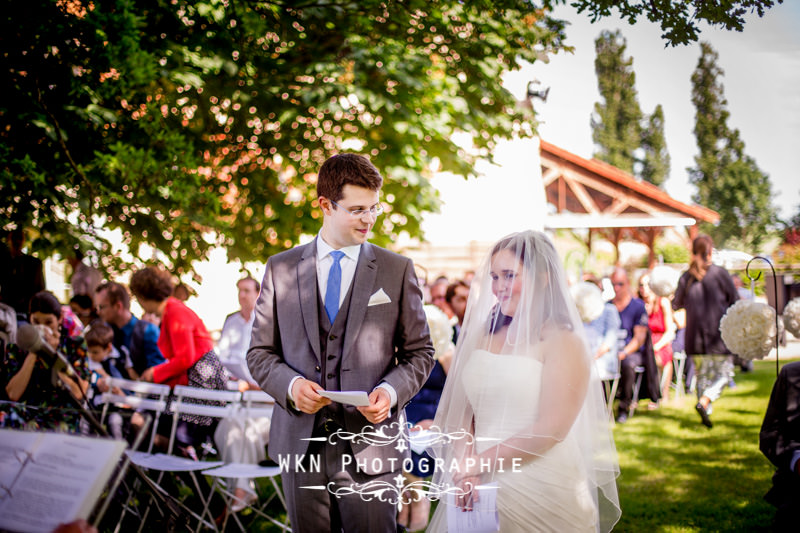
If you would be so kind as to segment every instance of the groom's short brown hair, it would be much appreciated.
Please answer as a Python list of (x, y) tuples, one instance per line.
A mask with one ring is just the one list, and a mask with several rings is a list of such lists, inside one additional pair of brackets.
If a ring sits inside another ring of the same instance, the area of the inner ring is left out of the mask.
[(336, 201), (341, 200), (343, 187), (348, 184), (376, 191), (380, 190), (383, 180), (377, 168), (364, 156), (351, 153), (342, 153), (328, 158), (323, 164), (319, 171), (317, 183), (317, 197), (323, 197)]

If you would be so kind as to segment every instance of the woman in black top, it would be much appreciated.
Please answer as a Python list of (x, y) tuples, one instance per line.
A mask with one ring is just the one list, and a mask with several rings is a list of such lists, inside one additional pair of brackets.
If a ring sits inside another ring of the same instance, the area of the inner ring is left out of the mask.
[(696, 408), (704, 425), (711, 428), (713, 424), (709, 418), (712, 402), (718, 398), (733, 376), (733, 361), (729, 351), (722, 340), (719, 328), (720, 320), (730, 306), (739, 298), (732, 279), (726, 270), (711, 263), (713, 244), (712, 239), (705, 234), (694, 239), (692, 246), (692, 256), (689, 269), (682, 274), (672, 304), (674, 310), (686, 309), (685, 353), (694, 358), (697, 375), (697, 389), (698, 401)]

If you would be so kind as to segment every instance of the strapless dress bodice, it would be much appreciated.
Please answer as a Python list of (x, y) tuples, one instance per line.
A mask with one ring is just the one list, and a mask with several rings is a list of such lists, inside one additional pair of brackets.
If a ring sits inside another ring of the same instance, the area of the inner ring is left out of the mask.
[[(539, 396), (542, 371), (542, 363), (531, 356), (521, 355), (500, 355), (484, 350), (475, 350), (463, 371), (462, 380), (466, 395), (473, 409), (475, 420), (475, 435), (478, 439), (477, 448), (478, 453), (495, 444), (494, 439), (504, 440), (532, 424), (538, 413)], [(480, 439), (493, 439), (485, 441)]]

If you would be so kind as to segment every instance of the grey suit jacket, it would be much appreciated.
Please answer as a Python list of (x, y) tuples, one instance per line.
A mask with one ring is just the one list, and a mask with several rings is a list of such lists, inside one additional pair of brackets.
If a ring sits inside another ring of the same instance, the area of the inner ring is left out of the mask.
[[(353, 283), (340, 369), (341, 390), (362, 390), (370, 392), (381, 382), (386, 382), (396, 390), (398, 403), (390, 418), (375, 427), (376, 432), (395, 422), (404, 423), (403, 409), (423, 385), (433, 367), (433, 349), (423, 308), (422, 293), (417, 283), (412, 261), (366, 242), (361, 248)], [(249, 370), (260, 387), (275, 398), (280, 408), (275, 410), (270, 431), (269, 454), (275, 460), (280, 455), (304, 454), (314, 428), (315, 416), (300, 412), (289, 405), (287, 394), (290, 382), (298, 375), (321, 384), (318, 368), (325, 354), (320, 353), (318, 285), (316, 271), (316, 240), (274, 256), (268, 262), (256, 308), (250, 348), (247, 355)], [(401, 463), (391, 464), (390, 458), (402, 459), (405, 455), (393, 445), (373, 445), (357, 439), (350, 444), (358, 462), (368, 461), (367, 473), (375, 474), (396, 470)], [(353, 406), (344, 406), (345, 431), (359, 433), (370, 423)], [(382, 288), (391, 302), (368, 306), (370, 296)]]

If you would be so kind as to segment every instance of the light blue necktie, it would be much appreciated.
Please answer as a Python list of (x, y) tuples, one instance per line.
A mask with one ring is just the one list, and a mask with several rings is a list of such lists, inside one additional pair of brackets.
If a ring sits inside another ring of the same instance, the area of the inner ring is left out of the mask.
[(339, 309), (340, 292), (341, 284), (341, 270), (340, 261), (345, 254), (340, 251), (332, 251), (330, 254), (333, 259), (329, 272), (325, 300), (325, 306), (326, 312), (331, 324), (333, 324)]

